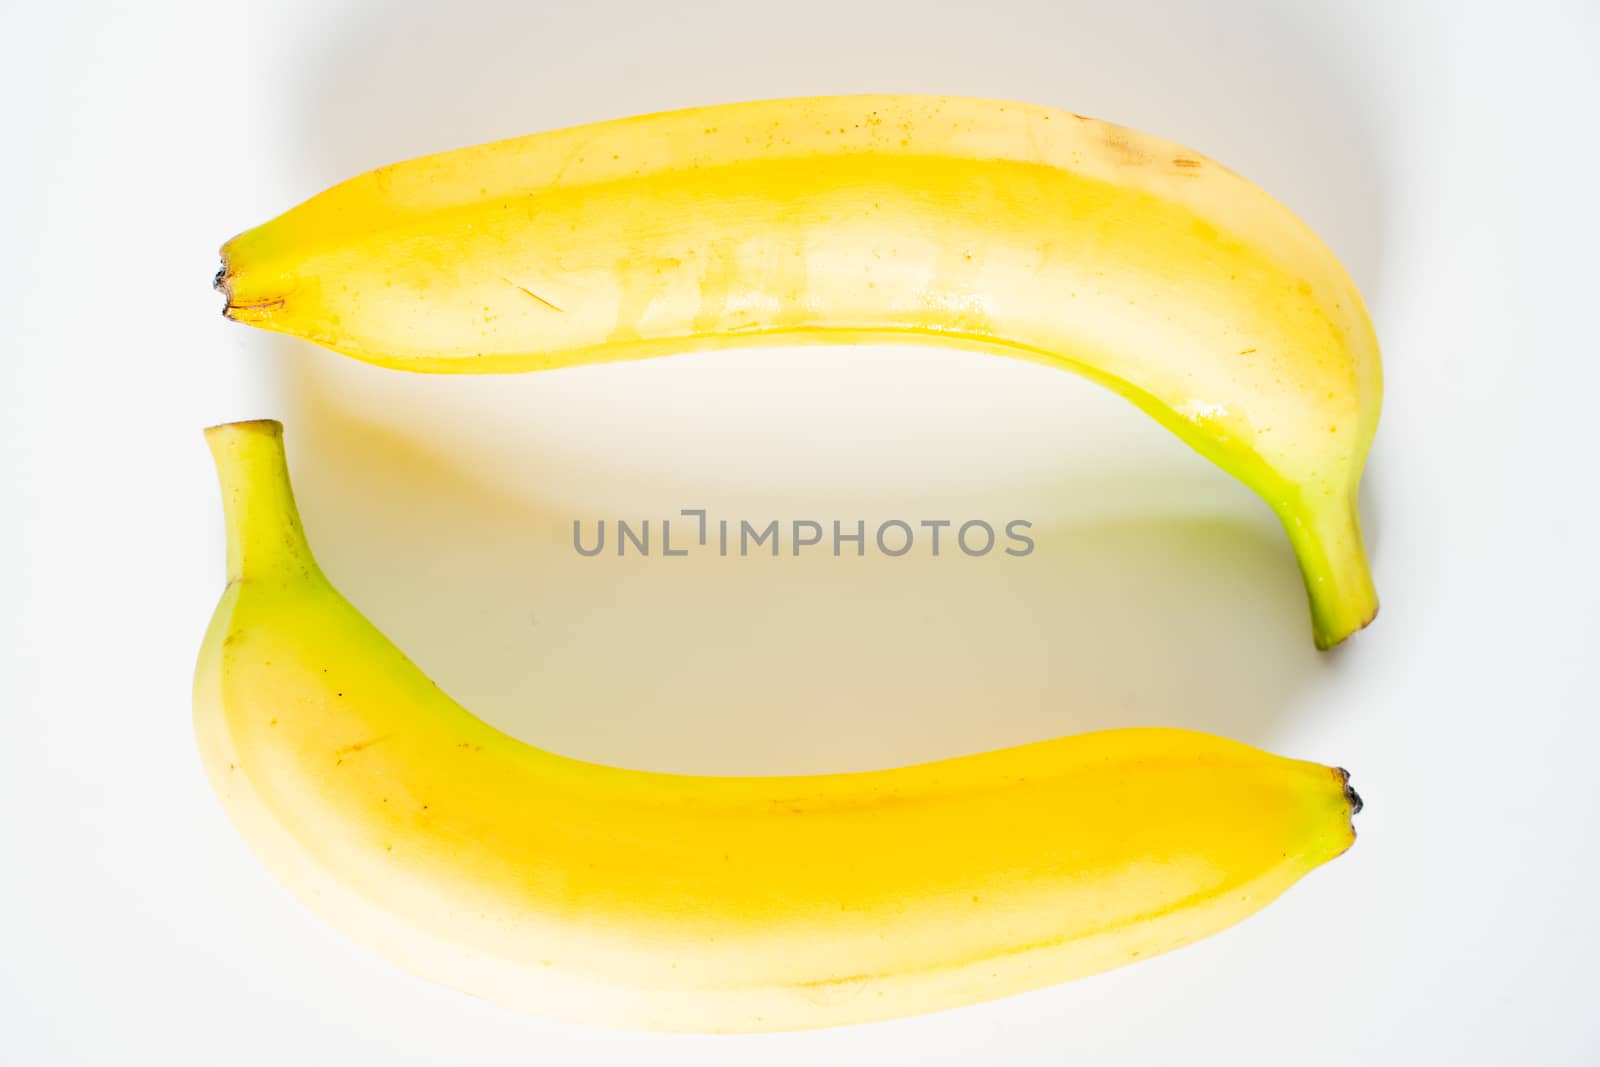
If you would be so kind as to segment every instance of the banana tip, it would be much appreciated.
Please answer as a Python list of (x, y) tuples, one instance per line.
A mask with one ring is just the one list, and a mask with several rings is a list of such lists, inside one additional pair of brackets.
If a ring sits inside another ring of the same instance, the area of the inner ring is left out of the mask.
[(221, 266), (213, 277), (213, 288), (225, 296), (225, 304), (222, 310), (223, 316), (231, 321), (260, 325), (270, 321), (275, 313), (286, 304), (286, 295), (270, 295), (255, 299), (238, 299), (233, 285), (235, 277), (225, 255)]
[(1341, 778), (1345, 798), (1350, 808), (1351, 817), (1363, 811), (1364, 803), (1361, 797), (1350, 784), (1350, 773), (1345, 769), (1341, 767), (1336, 769)]
[(228, 263), (224, 256), (213, 278), (213, 289), (224, 296), (225, 304), (222, 313), (225, 317), (232, 318), (231, 312), (234, 308), (231, 280)]

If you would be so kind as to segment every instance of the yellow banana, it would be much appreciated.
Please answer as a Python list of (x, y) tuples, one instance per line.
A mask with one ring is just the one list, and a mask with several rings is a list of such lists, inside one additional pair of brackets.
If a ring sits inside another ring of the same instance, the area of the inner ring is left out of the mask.
[(271, 871), (314, 909), (356, 939), (414, 972), (494, 1001), (551, 1016), (630, 1028), (742, 1031), (826, 1026), (938, 1010), (1089, 974), (1178, 947), (1243, 919), (1351, 844), (1357, 800), (1342, 770), (1288, 759), (1203, 734), (1158, 728), (1109, 731), (882, 772), (797, 777), (725, 778), (648, 773), (588, 764), (538, 750), (497, 731), (455, 704), (333, 589), (310, 554), (292, 499), (278, 423), (253, 421), (207, 431), (223, 487), (230, 577), (201, 651), (195, 685), (196, 730), (210, 778), (235, 823)]
[(1147, 134), (1050, 108), (960, 98), (862, 96), (767, 101), (681, 111), (533, 135), (390, 165), (347, 181), (225, 244), (218, 280), (230, 318), (308, 339), (381, 366), (433, 372), (522, 371), (757, 343), (919, 341), (995, 352), (1077, 371), (1118, 391), (1262, 496), (1285, 523), (1309, 590), (1316, 642), (1326, 648), (1368, 623), (1378, 609), (1355, 511), (1358, 482), (1378, 417), (1381, 390), (1378, 346), (1359, 293), (1332, 254), (1300, 220), (1253, 184), (1198, 153)]

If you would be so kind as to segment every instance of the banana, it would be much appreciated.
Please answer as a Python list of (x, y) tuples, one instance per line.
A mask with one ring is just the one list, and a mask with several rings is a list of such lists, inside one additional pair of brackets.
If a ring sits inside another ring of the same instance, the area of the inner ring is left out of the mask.
[(1378, 345), (1359, 293), (1332, 254), (1302, 222), (1256, 186), (1198, 153), (1149, 135), (1063, 111), (991, 101), (921, 96), (860, 96), (784, 100), (701, 108), (543, 133), (389, 165), (347, 181), (225, 244), (218, 280), (230, 319), (301, 337), (379, 366), (429, 372), (524, 371), (758, 343), (910, 341), (978, 349), (1076, 371), (1119, 392), (1263, 497), (1285, 524), (1307, 585), (1318, 647), (1330, 647), (1370, 621), (1378, 608), (1357, 519), (1357, 486), (1378, 418), (1381, 389)]
[(1243, 919), (1351, 844), (1357, 799), (1343, 770), (1284, 758), (1204, 734), (1169, 729), (1119, 729), (881, 772), (789, 777), (697, 777), (609, 768), (542, 752), (496, 730), (458, 706), (335, 591), (312, 557), (295, 508), (277, 422), (242, 422), (208, 430), (226, 507), (228, 582), (199, 655), (194, 694), (196, 732), (210, 779), (235, 824), (270, 871), (336, 927), (412, 972), (499, 1003), (549, 1016), (635, 1029), (750, 1031), (830, 1026), (945, 1009), (1104, 970), (1184, 945)]

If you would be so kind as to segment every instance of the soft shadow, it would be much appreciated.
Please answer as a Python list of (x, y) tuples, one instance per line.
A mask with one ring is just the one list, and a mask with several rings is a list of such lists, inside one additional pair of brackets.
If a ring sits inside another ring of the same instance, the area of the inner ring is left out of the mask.
[[(1281, 532), (1262, 504), (1121, 401), (1065, 374), (989, 358), (923, 351), (737, 353), (497, 379), (429, 378), (378, 371), (289, 340), (260, 338), (280, 351), (291, 458), (309, 530), (324, 564), (348, 595), (460, 701), (511, 732), (572, 755), (634, 766), (723, 773), (792, 772), (893, 765), (1108, 725), (1185, 725), (1262, 743), (1330, 661), (1313, 651), (1303, 591)], [(1191, 143), (1265, 185), (1322, 232), (1364, 288), (1374, 287), (1380, 257), (1376, 170), (1362, 121), (1338, 95), (1348, 50), (1311, 16), (1269, 6), (1226, 26), (1202, 6), (989, 4), (985, 19), (1004, 29), (1004, 55), (958, 20), (929, 19), (924, 5), (815, 4), (779, 26), (741, 5), (649, 5), (617, 10), (468, 3), (375, 3), (320, 31), (305, 53), (303, 141), (287, 146), (301, 194), (393, 159), (542, 128), (717, 100), (842, 91), (942, 91), (1021, 98), (1091, 112)], [(572, 520), (660, 517), (694, 505), (731, 518), (1031, 518), (1038, 548), (1026, 559), (956, 557), (585, 559), (571, 549)]]
[[(1101, 727), (1138, 724), (1187, 725), (1265, 744), (1277, 718), (1327, 663), (1312, 648), (1303, 592), (1284, 538), (1260, 502), (1108, 393), (1047, 369), (955, 353), (881, 350), (840, 354), (859, 368), (816, 367), (819, 388), (873, 396), (875, 362), (915, 362), (937, 380), (967, 376), (966, 397), (982, 409), (1010, 402), (1022, 419), (989, 443), (973, 434), (955, 442), (936, 411), (899, 419), (895, 452), (908, 474), (862, 474), (885, 424), (840, 418), (829, 430), (838, 453), (806, 452), (817, 419), (786, 407), (763, 382), (813, 355), (779, 352), (731, 353), (508, 379), (430, 379), (375, 370), (288, 342), (291, 459), (309, 531), (328, 572), (355, 602), (463, 703), (509, 731), (568, 754), (629, 765), (714, 773), (777, 773), (894, 765)], [(945, 540), (936, 559), (925, 542), (904, 558), (833, 556), (830, 548), (738, 555), (736, 521), (863, 519), (870, 532), (885, 518), (1030, 520), (1031, 555), (964, 557)], [(716, 384), (764, 433), (708, 424), (688, 399)], [(695, 523), (678, 512), (692, 506), (735, 521), (730, 556), (694, 546)], [(1045, 473), (983, 484), (953, 464), (966, 452), (1005, 466), (1008, 446), (1014, 467), (1045, 459)], [(653, 556), (615, 555), (615, 519), (653, 520)], [(754, 477), (769, 458), (799, 455), (823, 486)], [(581, 557), (571, 545), (573, 519), (583, 520), (587, 545), (602, 517), (613, 533), (603, 556)], [(674, 545), (696, 549), (682, 559), (661, 556), (661, 518), (674, 519)], [(938, 485), (911, 492), (900, 489), (924, 459)], [(1079, 414), (1063, 427), (1043, 424), (1034, 406)], [(1114, 440), (1117, 454), (1097, 454), (1088, 436)], [(580, 422), (550, 430), (561, 407)], [(607, 417), (633, 428), (619, 443)]]

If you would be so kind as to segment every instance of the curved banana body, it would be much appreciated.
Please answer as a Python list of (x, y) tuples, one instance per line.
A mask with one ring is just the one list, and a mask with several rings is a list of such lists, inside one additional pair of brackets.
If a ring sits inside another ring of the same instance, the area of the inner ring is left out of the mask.
[(416, 973), (494, 1001), (546, 1015), (623, 1027), (708, 1031), (770, 1030), (832, 1025), (937, 1010), (1089, 974), (1177, 947), (1233, 924), (1351, 845), (1354, 799), (1343, 772), (1188, 731), (1147, 729), (1098, 733), (895, 770), (806, 777), (720, 778), (637, 772), (579, 762), (533, 748), (495, 730), (450, 700), (330, 586), (311, 557), (293, 505), (277, 423), (241, 423), (210, 430), (227, 512), (230, 580), (201, 651), (195, 686), (196, 729), (210, 778), (236, 825), (275, 875), (346, 933)]
[(1143, 133), (1049, 108), (959, 98), (863, 96), (783, 100), (680, 111), (527, 136), (390, 165), (349, 180), (225, 244), (219, 281), (231, 319), (294, 335), (383, 366), (430, 372), (522, 371), (758, 343), (914, 341), (984, 350), (1074, 370), (1117, 390), (1262, 496), (1283, 520), (1302, 566), (1319, 646), (1333, 645), (1370, 621), (1378, 608), (1356, 518), (1356, 489), (1379, 414), (1379, 349), (1359, 293), (1332, 254), (1304, 224), (1259, 188), (1194, 151)]

